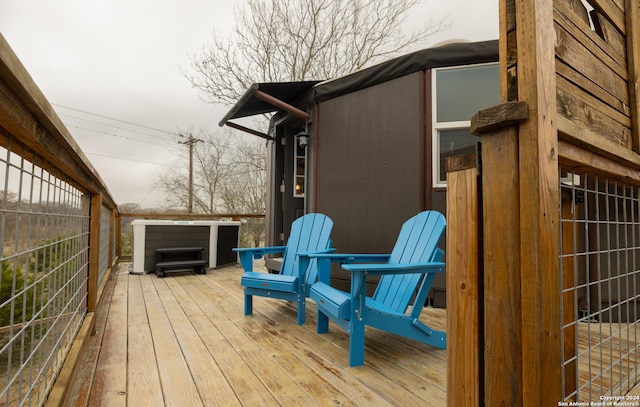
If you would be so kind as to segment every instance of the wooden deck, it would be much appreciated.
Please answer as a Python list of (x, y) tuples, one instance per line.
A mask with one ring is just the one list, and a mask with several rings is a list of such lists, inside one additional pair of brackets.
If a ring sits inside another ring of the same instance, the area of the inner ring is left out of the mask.
[[(70, 406), (294, 406), (393, 406), (446, 406), (446, 351), (379, 331), (367, 327), (365, 367), (348, 368), (348, 335), (331, 323), (329, 335), (315, 334), (316, 308), (312, 301), (308, 301), (306, 325), (296, 326), (295, 306), (282, 301), (255, 297), (254, 316), (243, 316), (243, 297), (240, 283), (241, 267), (225, 267), (202, 275), (173, 273), (162, 279), (152, 275), (134, 275), (124, 271), (114, 272), (108, 282), (96, 316), (97, 332), (85, 350), (66, 404)], [(422, 314), (423, 321), (438, 329), (445, 328), (445, 310), (427, 308)]]

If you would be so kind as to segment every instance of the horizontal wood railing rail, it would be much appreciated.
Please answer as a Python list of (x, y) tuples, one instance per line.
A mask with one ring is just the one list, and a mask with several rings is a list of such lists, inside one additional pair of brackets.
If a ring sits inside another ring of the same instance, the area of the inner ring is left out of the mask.
[(264, 218), (266, 214), (203, 214), (171, 213), (141, 212), (134, 212), (124, 213), (120, 212), (118, 216), (122, 217), (142, 218), (151, 219), (164, 219), (187, 220), (206, 220), (213, 219), (230, 218), (234, 220), (245, 218)]

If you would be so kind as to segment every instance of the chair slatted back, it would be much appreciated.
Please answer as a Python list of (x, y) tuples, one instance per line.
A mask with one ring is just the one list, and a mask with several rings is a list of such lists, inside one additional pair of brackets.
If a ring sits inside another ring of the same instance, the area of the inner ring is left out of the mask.
[[(437, 245), (447, 225), (444, 216), (436, 211), (424, 211), (406, 221), (403, 225), (389, 260), (388, 264), (404, 264), (433, 261), (438, 252)], [(373, 297), (374, 300), (396, 311), (405, 313), (410, 303), (411, 299), (422, 279), (424, 274), (414, 273), (415, 274), (386, 275), (381, 278)]]
[[(311, 213), (303, 216), (295, 220), (292, 224), (290, 235), (286, 247), (280, 272), (283, 275), (297, 275), (297, 253), (312, 252), (330, 248), (331, 244), (330, 236), (333, 225), (333, 221), (324, 214)], [(311, 266), (310, 269), (316, 269)]]

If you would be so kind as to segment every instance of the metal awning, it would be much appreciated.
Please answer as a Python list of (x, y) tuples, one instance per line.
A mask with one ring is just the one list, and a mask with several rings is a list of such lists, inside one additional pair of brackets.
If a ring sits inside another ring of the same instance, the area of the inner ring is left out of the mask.
[(271, 139), (271, 137), (263, 133), (245, 127), (229, 121), (229, 120), (274, 112), (280, 110), (284, 110), (304, 119), (308, 119), (308, 114), (292, 105), (292, 102), (321, 81), (305, 81), (303, 82), (256, 83), (252, 84), (246, 92), (222, 119), (219, 123), (219, 126), (227, 125), (234, 128), (245, 131), (263, 138)]

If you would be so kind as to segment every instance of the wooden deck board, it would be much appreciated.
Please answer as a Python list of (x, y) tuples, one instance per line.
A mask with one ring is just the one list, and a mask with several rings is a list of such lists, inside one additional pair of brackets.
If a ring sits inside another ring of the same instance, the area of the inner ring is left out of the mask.
[(100, 352), (102, 343), (104, 330), (111, 303), (111, 297), (113, 293), (115, 284), (115, 278), (110, 278), (105, 285), (102, 299), (99, 306), (99, 311), (95, 315), (95, 334), (92, 334), (83, 350), (80, 361), (65, 399), (65, 405), (71, 406), (82, 407), (88, 406), (88, 403), (95, 375), (96, 367)]
[[(66, 400), (66, 406), (156, 406), (160, 405), (271, 406), (293, 405), (390, 406), (410, 405), (431, 406), (446, 406), (446, 351), (370, 328), (366, 332), (365, 365), (354, 369), (348, 366), (349, 336), (332, 322), (328, 334), (316, 335), (316, 307), (312, 300), (308, 302), (306, 325), (296, 325), (296, 304), (260, 297), (254, 298), (254, 315), (243, 316), (243, 292), (239, 282), (242, 271), (239, 267), (226, 267), (206, 274), (174, 273), (161, 280), (152, 274), (136, 275), (120, 271), (112, 274), (105, 287), (105, 295), (95, 316), (97, 334), (86, 345)], [(580, 324), (579, 329), (578, 350), (585, 353), (588, 343), (592, 345), (590, 365), (586, 354), (580, 353), (578, 385), (582, 387), (591, 377), (594, 400), (617, 387), (629, 388), (628, 382), (620, 383), (627, 370), (635, 371), (637, 356), (626, 342), (636, 342), (636, 331), (631, 329), (613, 337), (621, 328), (616, 324)], [(446, 327), (446, 310), (427, 308), (421, 314), (421, 321), (439, 330)], [(611, 357), (617, 358), (624, 352), (630, 353), (611, 369), (607, 367)], [(639, 386), (628, 394), (640, 394)]]
[[(105, 287), (105, 295), (95, 315), (96, 333), (85, 347), (65, 405), (70, 406), (198, 406), (287, 406), (291, 405), (346, 406), (374, 405), (379, 406), (446, 406), (446, 351), (371, 328), (366, 331), (365, 366), (348, 368), (348, 334), (331, 322), (328, 334), (316, 335), (316, 307), (312, 300), (308, 302), (306, 325), (296, 325), (296, 304), (260, 297), (254, 298), (254, 315), (243, 316), (243, 291), (239, 283), (242, 271), (239, 267), (226, 267), (200, 275), (176, 272), (161, 280), (152, 274), (135, 275), (124, 272), (114, 273)], [(627, 382), (621, 383), (621, 377), (636, 370), (636, 355), (626, 342), (634, 342), (640, 333), (617, 324), (590, 325), (581, 323), (578, 330), (579, 370), (578, 385), (583, 386), (591, 379), (592, 397), (597, 400), (600, 394), (610, 394), (612, 388), (629, 387)], [(425, 308), (420, 320), (436, 329), (444, 329), (446, 325), (446, 310)], [(617, 360), (623, 351), (631, 353), (612, 369), (606, 367), (612, 357)], [(588, 386), (581, 389), (580, 400), (589, 399)], [(615, 336), (622, 328), (627, 330)]]
[[(178, 406), (183, 405), (195, 406), (204, 405), (199, 395), (188, 365), (183, 355), (181, 345), (176, 336), (162, 302), (171, 300), (170, 296), (161, 297), (160, 292), (158, 292), (155, 279), (141, 279), (143, 292), (152, 336), (152, 343), (149, 345), (154, 347), (165, 404)], [(130, 391), (137, 391), (135, 382), (130, 384)]]
[[(366, 365), (358, 368), (348, 368), (348, 336), (334, 325), (330, 325), (330, 333), (321, 336), (315, 333), (316, 309), (311, 300), (307, 309), (307, 324), (297, 326), (295, 306), (282, 301), (262, 298), (255, 298), (253, 317), (243, 316), (243, 293), (239, 283), (242, 270), (238, 267), (226, 267), (203, 275), (173, 273), (162, 280), (151, 274), (143, 275), (117, 273), (112, 276), (113, 293), (108, 292), (96, 316), (99, 325), (104, 320), (104, 339), (81, 357), (98, 359), (83, 375), (94, 369), (93, 387), (84, 386), (85, 399), (90, 396), (89, 402), (82, 402), (82, 391), (72, 392), (66, 406), (100, 405), (155, 406), (159, 405), (274, 406), (305, 405), (331, 406), (388, 405), (444, 406), (446, 402), (446, 352), (372, 329), (367, 332)], [(434, 310), (434, 327), (444, 322), (444, 310)]]
[(156, 285), (159, 294), (163, 300), (163, 305), (181, 348), (183, 356), (188, 366), (203, 403), (206, 406), (221, 405), (234, 396), (233, 392), (226, 381), (221, 379), (223, 375), (210, 352), (202, 341), (190, 318), (187, 314), (191, 314), (193, 319), (203, 315), (197, 306), (174, 280), (163, 279), (161, 284), (158, 279)]
[(160, 379), (154, 351), (151, 331), (147, 316), (142, 289), (139, 276), (132, 275), (129, 279), (128, 302), (128, 349), (127, 382), (131, 391), (127, 391), (127, 404), (133, 406), (157, 406), (163, 403), (162, 389), (160, 383)]
[(89, 401), (89, 405), (126, 406), (127, 382), (125, 373), (127, 364), (127, 301), (128, 279), (118, 278), (115, 282), (114, 292), (111, 298), (110, 309), (104, 330), (104, 336), (96, 369), (95, 376)]

